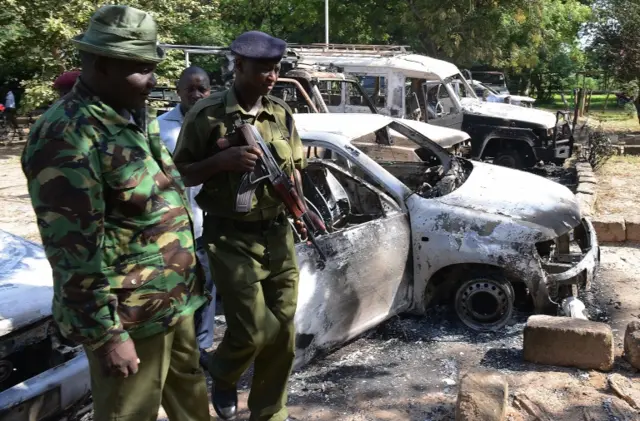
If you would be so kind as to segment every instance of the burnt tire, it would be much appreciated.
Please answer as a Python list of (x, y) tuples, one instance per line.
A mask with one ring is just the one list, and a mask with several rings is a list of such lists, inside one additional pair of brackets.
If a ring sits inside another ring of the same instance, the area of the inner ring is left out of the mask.
[(524, 168), (523, 162), (523, 158), (517, 150), (506, 150), (498, 153), (493, 160), (493, 164), (509, 168), (520, 169)]
[(455, 294), (454, 304), (456, 313), (460, 320), (470, 329), (480, 332), (492, 332), (502, 329), (510, 320), (514, 311), (515, 293), (512, 285), (500, 272), (482, 271), (468, 274), (460, 283)]

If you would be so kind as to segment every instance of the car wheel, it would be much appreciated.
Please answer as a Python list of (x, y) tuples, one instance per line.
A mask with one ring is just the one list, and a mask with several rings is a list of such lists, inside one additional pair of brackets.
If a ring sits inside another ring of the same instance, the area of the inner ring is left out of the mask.
[(495, 331), (504, 327), (511, 318), (514, 309), (515, 295), (513, 287), (509, 281), (498, 272), (484, 271), (483, 272), (470, 274), (466, 279), (461, 281), (455, 295), (455, 311), (462, 322), (472, 330), (483, 332)]
[(493, 160), (493, 164), (502, 166), (510, 168), (519, 169), (523, 168), (522, 159), (518, 151), (512, 150), (508, 150), (499, 153)]

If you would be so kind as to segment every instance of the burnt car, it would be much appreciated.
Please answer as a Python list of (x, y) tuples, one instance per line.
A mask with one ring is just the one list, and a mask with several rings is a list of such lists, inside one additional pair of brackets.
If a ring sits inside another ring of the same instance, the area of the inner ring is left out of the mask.
[[(589, 219), (582, 217), (574, 194), (564, 186), (533, 174), (453, 156), (430, 138), (431, 125), (412, 126), (401, 120), (374, 114), (294, 114), (298, 131), (308, 149), (308, 166), (304, 172), (305, 194), (311, 208), (322, 216), (329, 232), (318, 237), (318, 244), (329, 259), (319, 264), (316, 250), (301, 243), (296, 246), (301, 271), (296, 326), (296, 365), (303, 364), (318, 352), (337, 346), (394, 315), (405, 312), (423, 314), (436, 297), (450, 299), (460, 320), (470, 328), (479, 331), (499, 330), (509, 322), (515, 307), (516, 294), (522, 294), (538, 313), (558, 314), (562, 298), (573, 295), (578, 287), (589, 288), (600, 259), (596, 234)], [(411, 152), (402, 157), (390, 150), (392, 145), (415, 145)]]
[(25, 239), (0, 230), (0, 421), (38, 421), (49, 418), (83, 401), (90, 393), (90, 379), (87, 359), (81, 347), (68, 343), (59, 335), (51, 314), (53, 291), (53, 285), (51, 269), (41, 246)]

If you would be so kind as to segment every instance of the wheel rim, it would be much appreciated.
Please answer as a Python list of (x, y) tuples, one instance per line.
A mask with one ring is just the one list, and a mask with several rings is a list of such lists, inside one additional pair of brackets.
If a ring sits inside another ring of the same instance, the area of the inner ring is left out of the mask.
[(495, 331), (505, 326), (511, 317), (513, 311), (514, 299), (514, 293), (511, 284), (498, 281), (491, 279), (475, 279), (464, 283), (457, 291), (455, 304), (456, 312), (463, 323), (472, 329), (478, 331)]

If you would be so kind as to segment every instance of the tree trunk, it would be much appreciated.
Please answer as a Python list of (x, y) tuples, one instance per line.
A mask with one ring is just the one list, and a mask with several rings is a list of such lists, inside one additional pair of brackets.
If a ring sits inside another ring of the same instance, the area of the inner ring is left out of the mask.
[(608, 102), (608, 101), (610, 94), (607, 74), (605, 74), (604, 79), (604, 87), (606, 94), (603, 109), (603, 114), (606, 113)]
[[(637, 117), (640, 125), (640, 92), (638, 92), (635, 97), (634, 100), (634, 104), (636, 109)], [(636, 81), (638, 87), (640, 87), (640, 79)]]

